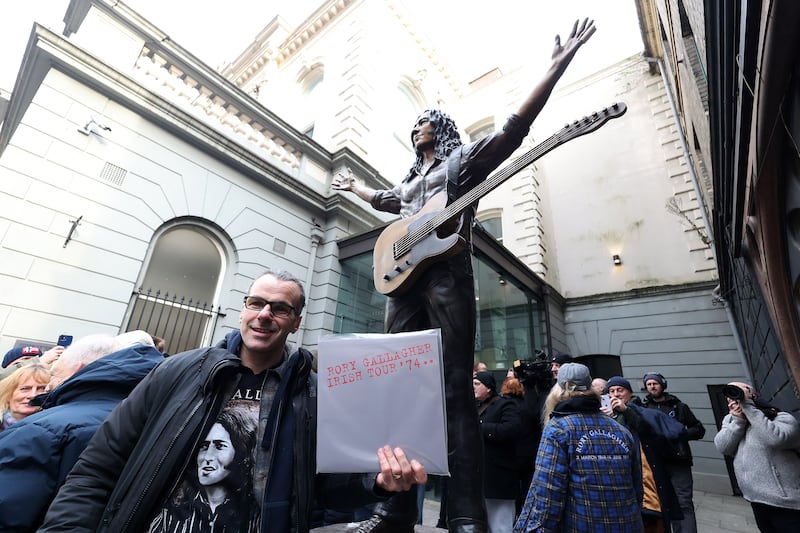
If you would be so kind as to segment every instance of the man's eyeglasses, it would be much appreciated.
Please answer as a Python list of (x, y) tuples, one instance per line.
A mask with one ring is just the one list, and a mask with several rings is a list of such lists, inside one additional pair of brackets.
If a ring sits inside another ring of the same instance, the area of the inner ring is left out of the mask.
[(281, 318), (287, 318), (297, 313), (296, 308), (285, 302), (272, 302), (256, 296), (244, 296), (244, 304), (247, 309), (258, 312), (262, 310), (269, 304), (271, 312), (274, 316)]

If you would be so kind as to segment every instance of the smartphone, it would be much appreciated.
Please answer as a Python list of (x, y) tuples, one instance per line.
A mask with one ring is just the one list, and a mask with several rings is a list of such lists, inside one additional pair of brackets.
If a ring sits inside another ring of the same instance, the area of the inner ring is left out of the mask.
[(73, 336), (71, 335), (63, 335), (63, 334), (59, 336), (57, 344), (58, 346), (69, 347), (73, 340)]
[(612, 409), (611, 404), (611, 400), (610, 395), (606, 394), (605, 394), (601, 396), (601, 406), (610, 409)]

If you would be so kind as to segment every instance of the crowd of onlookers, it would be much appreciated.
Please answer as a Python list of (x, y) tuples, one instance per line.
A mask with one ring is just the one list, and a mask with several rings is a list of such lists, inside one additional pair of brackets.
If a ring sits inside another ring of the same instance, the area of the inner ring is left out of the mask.
[[(702, 439), (706, 429), (685, 403), (667, 391), (667, 380), (661, 373), (649, 372), (642, 377), (643, 400), (636, 396), (631, 381), (621, 376), (593, 379), (587, 366), (573, 362), (568, 354), (556, 354), (551, 364), (552, 381), (544, 391), (521, 386), (518, 372), (510, 369), (499, 391), (493, 374), (478, 362), (474, 369), (474, 387), (485, 447), (485, 492), (490, 532), (531, 531), (697, 532), (693, 499), (692, 454), (689, 441)], [(734, 471), (745, 499), (750, 502), (761, 532), (795, 531), (800, 529), (800, 427), (795, 417), (761, 401), (750, 384), (732, 383), (725, 387), (729, 410), (714, 441), (719, 452), (734, 457)], [(536, 401), (525, 402), (526, 394), (539, 396)]]
[(47, 508), (72, 467), (104, 419), (164, 357), (155, 347), (153, 337), (142, 331), (134, 331), (115, 336), (100, 334), (82, 337), (67, 347), (59, 346), (43, 351), (37, 346), (19, 346), (8, 351), (3, 360), (3, 376), (0, 382), (0, 503), (0, 531), (32, 531), (39, 525)]
[[(697, 532), (693, 501), (692, 456), (689, 441), (703, 438), (706, 429), (685, 403), (667, 391), (667, 378), (655, 371), (642, 376), (643, 400), (636, 397), (631, 381), (621, 376), (591, 379), (588, 367), (573, 361), (570, 355), (559, 353), (547, 362), (547, 371), (534, 379), (517, 367), (510, 369), (501, 384), (482, 362), (474, 365), (473, 386), (484, 447), (484, 492), (490, 532), (541, 531)], [(109, 414), (163, 358), (163, 340), (139, 330), (118, 335), (88, 335), (67, 346), (43, 350), (36, 346), (19, 346), (8, 351), (3, 359), (0, 390), (0, 531), (33, 531), (40, 524), (49, 505), (92, 436)], [(793, 416), (761, 401), (751, 385), (737, 382), (725, 387), (730, 411), (713, 441), (720, 452), (733, 457), (738, 484), (753, 509), (760, 531), (793, 531), (800, 523), (800, 427)], [(441, 491), (440, 527), (447, 527), (447, 477), (438, 480)], [(325, 524), (359, 516), (327, 510)], [(370, 516), (368, 505), (360, 515)]]

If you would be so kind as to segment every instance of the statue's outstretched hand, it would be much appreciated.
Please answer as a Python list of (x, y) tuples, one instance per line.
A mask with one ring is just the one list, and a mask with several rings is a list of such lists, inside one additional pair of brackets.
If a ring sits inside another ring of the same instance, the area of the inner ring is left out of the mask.
[(338, 173), (332, 182), (331, 186), (335, 190), (352, 191), (357, 184), (356, 179), (352, 172), (349, 168), (346, 168), (345, 171)]
[(555, 41), (555, 45), (552, 56), (553, 61), (562, 61), (566, 63), (570, 62), (579, 48), (590, 39), (596, 30), (593, 20), (586, 18), (582, 20), (576, 20), (568, 39), (562, 45), (560, 36), (556, 34)]

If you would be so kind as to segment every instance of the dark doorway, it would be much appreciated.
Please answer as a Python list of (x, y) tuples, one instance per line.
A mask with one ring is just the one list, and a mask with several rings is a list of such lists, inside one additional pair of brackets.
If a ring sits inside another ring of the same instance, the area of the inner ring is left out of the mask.
[(586, 355), (575, 358), (574, 362), (583, 364), (589, 368), (590, 373), (593, 378), (602, 378), (607, 379), (613, 376), (623, 375), (620, 357), (616, 355), (600, 354), (594, 354), (592, 355)]
[[(717, 385), (707, 385), (708, 392), (712, 409), (714, 415), (717, 431), (721, 428), (723, 418), (729, 413), (726, 399), (722, 392), (723, 384)], [(743, 495), (738, 485), (733, 467), (733, 461), (732, 457), (726, 455), (724, 457), (732, 488), (733, 494), (739, 496)]]

